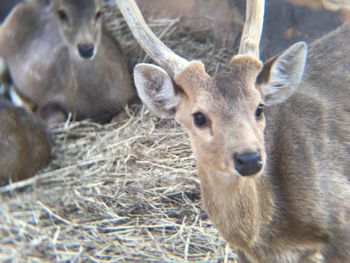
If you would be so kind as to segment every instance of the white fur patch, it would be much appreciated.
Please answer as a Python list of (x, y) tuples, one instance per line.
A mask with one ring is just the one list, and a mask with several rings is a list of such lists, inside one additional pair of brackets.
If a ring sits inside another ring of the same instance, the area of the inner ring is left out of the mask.
[(157, 93), (156, 100), (158, 101), (162, 101), (164, 102), (164, 106), (166, 110), (170, 110), (174, 108), (178, 105), (180, 101), (180, 97), (179, 96), (175, 94), (175, 90), (172, 83), (171, 79), (166, 78), (163, 83), (162, 88), (158, 94)]

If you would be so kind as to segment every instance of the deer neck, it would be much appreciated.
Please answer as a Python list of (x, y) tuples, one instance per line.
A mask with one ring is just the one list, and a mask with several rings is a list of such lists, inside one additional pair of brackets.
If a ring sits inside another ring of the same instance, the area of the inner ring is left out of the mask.
[(246, 177), (240, 177), (224, 178), (222, 175), (212, 174), (207, 169), (203, 168), (199, 164), (198, 169), (201, 182), (202, 194), (202, 199), (205, 209), (214, 223), (226, 240), (228, 240), (232, 245), (243, 249), (252, 245), (257, 242), (272, 219), (272, 215), (274, 206), (272, 190), (267, 176), (263, 175), (254, 178)]

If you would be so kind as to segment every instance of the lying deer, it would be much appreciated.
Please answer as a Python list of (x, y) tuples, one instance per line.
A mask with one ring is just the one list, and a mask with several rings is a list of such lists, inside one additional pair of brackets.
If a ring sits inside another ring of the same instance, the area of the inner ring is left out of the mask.
[(211, 77), (206, 73), (204, 65), (199, 61), (188, 61), (170, 51), (148, 28), (134, 0), (116, 0), (135, 37), (145, 50), (162, 68), (148, 64), (138, 64), (134, 71), (135, 84), (139, 95), (145, 104), (159, 117), (174, 118), (188, 130), (193, 150), (196, 156), (204, 207), (220, 232), (229, 243), (240, 250), (243, 262), (306, 262), (322, 256), (325, 262), (350, 262), (350, 75), (350, 46), (348, 42), (350, 35), (350, 24), (346, 25), (310, 46), (309, 53), (305, 43), (299, 42), (264, 64), (259, 59), (259, 46), (264, 14), (264, 1), (248, 0), (246, 20), (238, 54), (232, 57), (230, 64), (231, 73)]
[(62, 121), (71, 113), (74, 119), (90, 118), (95, 121), (104, 122), (120, 111), (133, 95), (133, 91), (127, 67), (117, 42), (102, 27), (100, 10), (102, 3), (98, 0), (36, 0), (18, 4), (0, 29), (0, 57), (4, 58), (19, 97), (35, 107), (38, 114), (50, 123)]
[(5, 185), (11, 181), (13, 182), (25, 179), (32, 176), (42, 167), (48, 162), (50, 154), (50, 139), (45, 126), (41, 120), (31, 114), (20, 108), (15, 107), (6, 101), (0, 99), (0, 181), (0, 185)]

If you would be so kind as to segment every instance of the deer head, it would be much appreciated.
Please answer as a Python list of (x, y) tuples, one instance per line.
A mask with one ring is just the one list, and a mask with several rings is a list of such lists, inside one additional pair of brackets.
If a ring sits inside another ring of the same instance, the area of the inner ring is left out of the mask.
[(102, 25), (101, 20), (101, 5), (99, 0), (93, 0), (89, 1), (81, 0), (52, 0), (50, 11), (55, 15), (61, 35), (72, 53), (78, 58), (85, 59), (93, 59), (97, 51), (101, 36)]
[(303, 74), (307, 51), (306, 44), (302, 42), (296, 44), (264, 64), (259, 59), (259, 43), (263, 25), (264, 7), (264, 1), (256, 0), (248, 0), (246, 18), (239, 51), (229, 62), (230, 73), (218, 75), (214, 77), (208, 75), (202, 62), (198, 61), (189, 61), (176, 55), (157, 39), (147, 26), (133, 0), (117, 0), (118, 6), (137, 40), (143, 48), (161, 67), (149, 64), (137, 64), (134, 70), (135, 83), (139, 96), (148, 107), (158, 116), (164, 118), (174, 118), (189, 131), (192, 147), (196, 156), (198, 166), (212, 174), (230, 178), (238, 176), (246, 176), (259, 175), (263, 170), (266, 157), (264, 146), (264, 107), (285, 101), (292, 95), (301, 79)]

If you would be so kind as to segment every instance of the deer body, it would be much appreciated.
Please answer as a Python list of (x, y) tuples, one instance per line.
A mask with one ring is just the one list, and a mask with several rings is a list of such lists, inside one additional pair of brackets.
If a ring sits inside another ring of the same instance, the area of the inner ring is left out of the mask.
[(50, 155), (50, 138), (45, 125), (36, 117), (19, 108), (15, 107), (4, 100), (0, 100), (0, 157), (0, 185), (5, 185), (11, 181), (13, 182), (25, 179), (34, 175), (37, 170), (43, 167), (48, 162)]
[(350, 36), (350, 24), (345, 25), (312, 45), (308, 53), (306, 43), (299, 42), (263, 64), (259, 58), (259, 46), (264, 8), (261, 1), (247, 0), (246, 22), (238, 55), (233, 56), (229, 63), (230, 72), (211, 77), (206, 73), (204, 65), (199, 61), (188, 61), (171, 52), (148, 31), (138, 12), (133, 0), (117, 0), (119, 7), (139, 43), (153, 59), (164, 68), (149, 64), (138, 64), (134, 70), (134, 80), (139, 95), (145, 104), (159, 117), (174, 118), (188, 131), (192, 147), (196, 157), (204, 208), (225, 239), (241, 251), (243, 262), (289, 263), (304, 262), (349, 262), (350, 258), (350, 149), (350, 76), (349, 62), (350, 47), (347, 40)]
[[(198, 62), (186, 67), (174, 80), (181, 87), (188, 87), (190, 80), (191, 88), (201, 94), (191, 95), (181, 99), (175, 115), (178, 122), (189, 130), (193, 148), (197, 158), (204, 207), (224, 238), (245, 253), (248, 262), (301, 262), (317, 251), (321, 252), (326, 262), (347, 262), (350, 258), (350, 203), (344, 200), (350, 199), (350, 111), (350, 77), (348, 65), (350, 50), (350, 46), (344, 44), (344, 39), (350, 36), (350, 23), (312, 45), (309, 50), (307, 70), (295, 94), (285, 102), (267, 108), (266, 115), (265, 145), (266, 157), (265, 168), (259, 177), (230, 177), (219, 169), (226, 164), (216, 163), (242, 145), (237, 145), (227, 150), (227, 145), (245, 143), (246, 138), (234, 137), (236, 133), (250, 137), (249, 130), (239, 130), (246, 124), (239, 121), (248, 117), (244, 115), (231, 112), (240, 108), (245, 96), (250, 95), (243, 90), (239, 95), (240, 80), (227, 78), (223, 87), (219, 81), (208, 78)], [(217, 120), (216, 127), (226, 127), (227, 130), (212, 130), (214, 138), (207, 143), (212, 143), (216, 136), (224, 138), (214, 148), (200, 141), (193, 129), (193, 124), (184, 119), (188, 106), (181, 106), (190, 96), (197, 97), (197, 105), (201, 105), (199, 97), (205, 97), (206, 105), (202, 107), (224, 117)], [(252, 72), (239, 59), (231, 62), (243, 72), (233, 70), (232, 76), (245, 74), (253, 78), (259, 73), (257, 64), (251, 60)], [(237, 90), (226, 93), (224, 86), (231, 86)], [(209, 100), (217, 105), (207, 105)], [(216, 156), (214, 160), (207, 159)]]
[(96, 1), (80, 3), (72, 1), (54, 1), (50, 4), (38, 1), (34, 3), (24, 3), (17, 6), (6, 21), (0, 31), (0, 54), (4, 59), (8, 67), (10, 74), (20, 96), (36, 106), (38, 112), (42, 117), (50, 122), (62, 121), (70, 111), (75, 119), (91, 118), (96, 121), (105, 122), (122, 109), (134, 94), (132, 89), (126, 64), (119, 48), (118, 43), (102, 29), (99, 21), (94, 21), (92, 16), (97, 5)]

